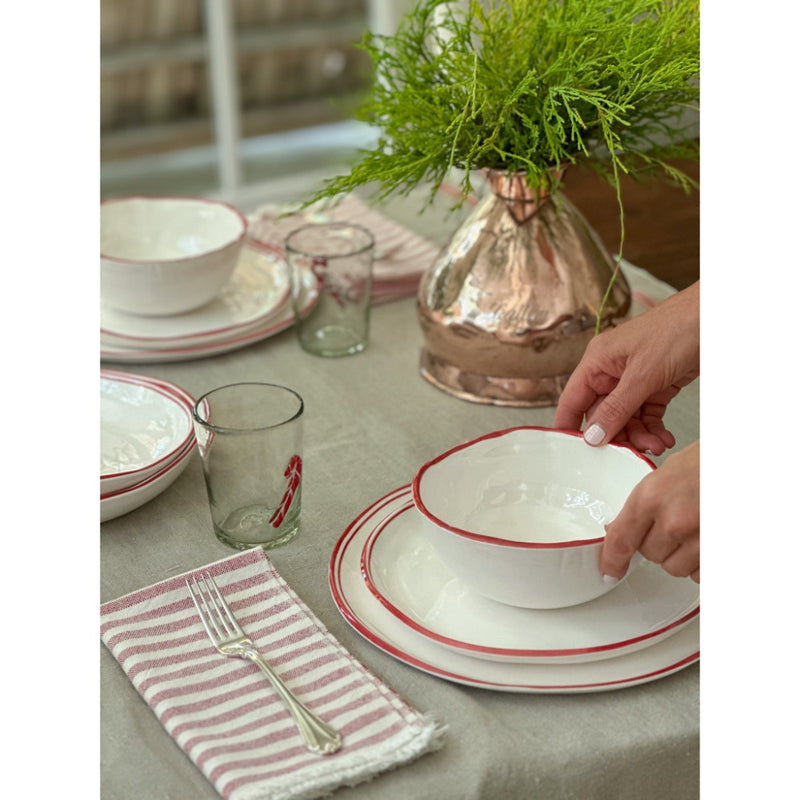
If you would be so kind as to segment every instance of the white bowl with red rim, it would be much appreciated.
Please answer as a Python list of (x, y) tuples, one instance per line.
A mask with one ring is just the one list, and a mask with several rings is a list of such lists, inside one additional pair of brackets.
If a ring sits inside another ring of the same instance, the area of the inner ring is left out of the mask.
[(232, 277), (246, 236), (248, 224), (244, 215), (230, 204), (209, 198), (156, 196), (129, 196), (107, 199), (101, 203), (100, 224), (101, 244), (101, 300), (110, 307), (124, 312), (145, 315), (167, 315), (183, 313), (205, 305), (217, 296)]
[(137, 509), (162, 493), (182, 474), (189, 462), (190, 458), (196, 447), (196, 441), (192, 440), (176, 454), (174, 458), (159, 470), (139, 482), (125, 488), (100, 495), (100, 523), (111, 520)]
[[(589, 601), (614, 588), (600, 573), (599, 558), (605, 535), (604, 526), (618, 514), (633, 488), (656, 467), (653, 462), (626, 445), (612, 444), (597, 448), (586, 445), (580, 433), (527, 426), (492, 432), (446, 451), (421, 467), (412, 482), (413, 501), (425, 520), (425, 535), (444, 564), (473, 591), (499, 602), (526, 608), (560, 608)], [(637, 567), (641, 560), (638, 556), (633, 560), (629, 572)]]
[(178, 459), (186, 449), (196, 445), (191, 417), (194, 399), (180, 387), (173, 383), (138, 374), (115, 370), (100, 369), (100, 497), (140, 484)]

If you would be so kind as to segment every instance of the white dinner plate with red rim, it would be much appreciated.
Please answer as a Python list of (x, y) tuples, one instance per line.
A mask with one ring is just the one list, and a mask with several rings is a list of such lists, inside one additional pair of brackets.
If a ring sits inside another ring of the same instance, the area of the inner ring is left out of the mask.
[(368, 588), (395, 617), (421, 635), (445, 647), (476, 657), (502, 661), (560, 663), (597, 660), (622, 655), (651, 645), (681, 629), (699, 614), (699, 586), (689, 579), (674, 578), (652, 563), (646, 562), (610, 592), (590, 602), (565, 608), (542, 610), (514, 607), (495, 602), (472, 592), (448, 570), (424, 535), (424, 518), (416, 511), (411, 492), (369, 532), (361, 553), (361, 570)]
[(101, 336), (106, 343), (135, 348), (160, 349), (167, 347), (190, 347), (195, 344), (230, 339), (234, 336), (260, 327), (287, 302), (290, 289), (289, 268), (283, 256), (270, 247), (249, 239), (243, 248), (232, 278), (217, 298), (195, 310), (180, 314), (155, 316), (147, 316), (125, 313), (101, 304)]
[(340, 537), (333, 551), (329, 566), (329, 584), (334, 601), (346, 620), (360, 635), (391, 656), (420, 670), (452, 682), (498, 691), (526, 693), (582, 693), (614, 690), (646, 683), (680, 671), (699, 660), (699, 616), (672, 635), (647, 647), (611, 658), (578, 663), (525, 663), (489, 660), (454, 651), (418, 633), (395, 617), (370, 591), (361, 572), (361, 554), (365, 543), (380, 522), (407, 503), (410, 486), (404, 486), (376, 501), (356, 517)]
[[(155, 349), (132, 347), (124, 347), (107, 342), (101, 337), (101, 360), (105, 362), (130, 363), (167, 363), (200, 359), (236, 350), (269, 338), (293, 326), (294, 322), (294, 314), (291, 303), (288, 299), (264, 322), (243, 332), (237, 330), (231, 335), (216, 341), (198, 342), (190, 346), (178, 347), (171, 346)], [(305, 314), (317, 302), (318, 292), (316, 280), (310, 271), (304, 277), (304, 290), (301, 302), (301, 312)]]
[(170, 382), (128, 372), (100, 369), (100, 496), (141, 483), (175, 460), (194, 439), (192, 416), (193, 398), (180, 387)]
[(153, 475), (135, 485), (100, 497), (100, 522), (105, 522), (128, 513), (140, 507), (165, 491), (182, 473), (190, 461), (190, 457), (196, 447), (196, 440), (192, 439), (188, 444), (174, 459)]

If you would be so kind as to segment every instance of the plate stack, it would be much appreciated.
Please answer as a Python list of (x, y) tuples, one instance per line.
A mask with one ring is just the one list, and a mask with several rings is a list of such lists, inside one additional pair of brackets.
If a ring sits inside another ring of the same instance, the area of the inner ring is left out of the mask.
[(101, 441), (100, 446), (100, 494), (101, 522), (126, 514), (154, 498), (172, 484), (185, 468), (196, 445), (192, 420), (193, 398), (177, 385), (145, 376), (110, 370), (100, 370)]
[[(124, 312), (101, 304), (101, 360), (108, 362), (158, 363), (198, 359), (234, 350), (273, 336), (293, 325), (293, 313), (290, 298), (290, 277), (286, 261), (276, 248), (247, 239), (242, 249), (232, 277), (221, 293), (210, 302), (191, 311), (174, 315), (146, 316)], [(303, 301), (305, 307), (311, 306), (316, 296), (316, 286), (309, 276)]]
[[(330, 560), (329, 581), (334, 601), (347, 621), (367, 640), (404, 663), (452, 682), (500, 691), (542, 693), (574, 693), (612, 690), (649, 682), (680, 670), (699, 660), (699, 586), (689, 579), (670, 576), (658, 566), (642, 559), (619, 584), (609, 590), (608, 585), (587, 601), (556, 607), (526, 607), (489, 598), (480, 579), (473, 580), (433, 533), (429, 510), (420, 499), (420, 481), (426, 469), (460, 449), (455, 449), (421, 468), (413, 484), (397, 489), (373, 503), (352, 522), (339, 539)], [(592, 460), (610, 455), (633, 464), (640, 454), (590, 448), (569, 433), (519, 427), (475, 441), (482, 461), (497, 461), (481, 475), (478, 457), (465, 462), (468, 471), (451, 473), (454, 483), (431, 483), (433, 496), (449, 495), (440, 507), (457, 514), (451, 495), (461, 493), (476, 498), (484, 487), (507, 521), (519, 513), (528, 523), (547, 505), (543, 517), (553, 529), (568, 512), (596, 516), (599, 509), (588, 481), (576, 491), (571, 481), (566, 502), (557, 484), (586, 450)], [(541, 545), (499, 540), (496, 546), (484, 536), (467, 542), (460, 554), (476, 552), (479, 567), (511, 585), (542, 587), (552, 578), (556, 591), (580, 571), (578, 551), (591, 552), (589, 581), (602, 580), (596, 565), (602, 538)], [(515, 459), (530, 437), (546, 440), (536, 459), (545, 463), (541, 475)], [(540, 557), (559, 560), (557, 568), (536, 569)], [(588, 460), (573, 473), (585, 477), (591, 470)], [(510, 565), (504, 565), (502, 549), (514, 548)], [(464, 540), (464, 531), (451, 526), (446, 534)], [(610, 507), (625, 501), (608, 495)], [(609, 472), (606, 460), (596, 472)], [(559, 459), (570, 467), (560, 470)], [(500, 526), (506, 536), (510, 526)]]

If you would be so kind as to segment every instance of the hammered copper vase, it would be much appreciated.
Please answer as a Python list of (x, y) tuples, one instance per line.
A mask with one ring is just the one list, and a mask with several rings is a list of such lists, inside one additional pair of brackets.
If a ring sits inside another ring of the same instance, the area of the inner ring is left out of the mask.
[[(614, 263), (593, 228), (561, 192), (551, 193), (528, 186), (524, 173), (488, 172), (491, 190), (454, 234), (419, 284), (418, 313), (425, 341), (420, 362), (421, 375), (443, 391), (472, 402), (510, 406), (531, 407), (555, 405), (566, 382), (595, 332), (597, 315), (614, 272)], [(627, 317), (631, 304), (630, 287), (619, 272), (601, 312), (601, 330)]]

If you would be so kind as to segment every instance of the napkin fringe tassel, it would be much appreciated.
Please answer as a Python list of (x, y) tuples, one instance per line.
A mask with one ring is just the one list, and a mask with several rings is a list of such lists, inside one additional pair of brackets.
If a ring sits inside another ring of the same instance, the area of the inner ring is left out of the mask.
[[(406, 742), (382, 757), (376, 759), (374, 753), (362, 760), (344, 756), (347, 761), (346, 767), (339, 770), (333, 769), (326, 773), (325, 780), (321, 782), (318, 774), (304, 781), (293, 780), (290, 786), (280, 787), (270, 787), (270, 791), (265, 792), (263, 786), (234, 793), (235, 800), (314, 800), (331, 796), (342, 786), (352, 787), (371, 780), (384, 773), (405, 765), (425, 754), (439, 750), (444, 744), (447, 726), (428, 714), (422, 716), (423, 727)], [(326, 757), (325, 764), (332, 765), (334, 758)]]

